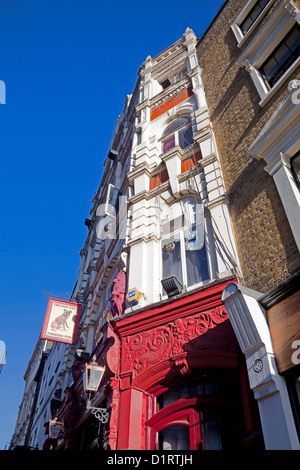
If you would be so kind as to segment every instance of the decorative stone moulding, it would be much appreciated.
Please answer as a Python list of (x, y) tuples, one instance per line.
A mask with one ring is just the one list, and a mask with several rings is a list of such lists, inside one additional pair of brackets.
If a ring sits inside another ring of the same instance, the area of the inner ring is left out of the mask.
[(191, 352), (208, 346), (212, 349), (223, 347), (225, 338), (218, 344), (215, 343), (215, 337), (210, 341), (208, 336), (201, 340), (201, 337), (218, 325), (228, 320), (228, 316), (225, 307), (221, 306), (209, 311), (185, 318), (181, 318), (160, 327), (141, 332), (137, 334), (127, 337), (123, 342), (124, 353), (123, 358), (122, 370), (135, 370), (135, 376), (158, 363), (167, 359), (174, 358), (187, 352)]

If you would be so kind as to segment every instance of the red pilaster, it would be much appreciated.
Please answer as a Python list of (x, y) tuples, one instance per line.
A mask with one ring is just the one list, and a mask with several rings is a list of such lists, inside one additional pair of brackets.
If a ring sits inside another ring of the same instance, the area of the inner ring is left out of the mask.
[(122, 391), (120, 395), (120, 408), (119, 429), (117, 447), (118, 450), (124, 449), (141, 450), (145, 449), (145, 426), (146, 404), (146, 395), (140, 390), (131, 388)]

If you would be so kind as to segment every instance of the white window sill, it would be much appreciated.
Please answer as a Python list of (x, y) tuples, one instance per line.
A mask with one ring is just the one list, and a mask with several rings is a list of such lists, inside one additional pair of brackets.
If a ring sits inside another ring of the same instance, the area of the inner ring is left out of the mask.
[[(238, 43), (238, 47), (241, 48), (264, 17), (267, 13), (273, 4), (275, 0), (271, 0), (254, 22), (244, 36), (240, 28), (240, 25), (248, 14), (241, 12), (241, 13), (237, 18), (233, 25), (231, 27), (233, 31)], [(253, 2), (249, 2), (249, 6), (248, 8), (249, 12), (251, 10), (250, 5), (251, 7), (253, 6), (255, 2), (251, 1)]]
[(177, 295), (171, 296), (173, 297), (168, 297), (167, 295), (163, 294), (161, 294), (161, 299), (162, 301), (169, 300), (180, 297), (181, 296), (188, 293), (207, 286), (212, 283), (215, 282), (215, 279), (209, 279), (205, 281), (195, 284), (191, 286), (187, 287), (184, 286), (181, 293)]

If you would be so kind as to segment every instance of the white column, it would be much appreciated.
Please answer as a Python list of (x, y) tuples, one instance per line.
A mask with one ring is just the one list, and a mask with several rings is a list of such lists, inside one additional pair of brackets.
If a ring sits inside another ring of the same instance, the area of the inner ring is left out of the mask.
[(129, 308), (127, 311), (135, 310), (152, 304), (159, 301), (160, 273), (160, 263), (156, 260), (159, 260), (159, 242), (153, 239), (148, 241), (142, 239), (133, 244), (129, 243), (130, 247), (129, 274), (128, 285), (128, 289), (138, 288), (137, 289), (144, 294), (138, 305)]
[(246, 59), (243, 64), (248, 72), (249, 72), (252, 79), (260, 96), (261, 100), (265, 98), (265, 97), (268, 92), (268, 90), (265, 83), (264, 82), (262, 77), (257, 69), (251, 64), (250, 63), (248, 59)]
[(284, 378), (278, 374), (270, 333), (265, 313), (257, 300), (261, 294), (233, 283), (229, 283), (223, 291), (222, 298), (241, 349), (245, 355), (250, 385), (258, 404), (262, 427), (266, 450), (299, 450), (300, 447), (286, 385)]
[(273, 178), (285, 210), (292, 231), (298, 248), (300, 251), (300, 194), (290, 169), (290, 164), (289, 159), (285, 157), (283, 153), (279, 153), (269, 162), (265, 169)]

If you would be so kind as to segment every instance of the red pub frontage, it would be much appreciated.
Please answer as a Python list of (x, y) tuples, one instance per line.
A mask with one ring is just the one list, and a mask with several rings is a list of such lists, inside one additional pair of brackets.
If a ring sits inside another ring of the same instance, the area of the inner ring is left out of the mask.
[(96, 422), (94, 428), (95, 436), (82, 435), (86, 422), (90, 423), (86, 426), (91, 434), (93, 416), (82, 407), (82, 373), (71, 387), (72, 399), (66, 401), (60, 415), (61, 421), (69, 421), (68, 443), (65, 437), (57, 443), (57, 448), (92, 448), (95, 441), (102, 441), (103, 450), (208, 450), (245, 448), (256, 449), (262, 445), (259, 417), (256, 402), (250, 389), (244, 357), (241, 353), (221, 297), (222, 291), (229, 281), (222, 281), (200, 290), (134, 313), (126, 313), (107, 322), (103, 329), (103, 336), (95, 351), (98, 364), (106, 366), (104, 383), (94, 400), (95, 406), (106, 406), (109, 411), (109, 422), (96, 432)]

